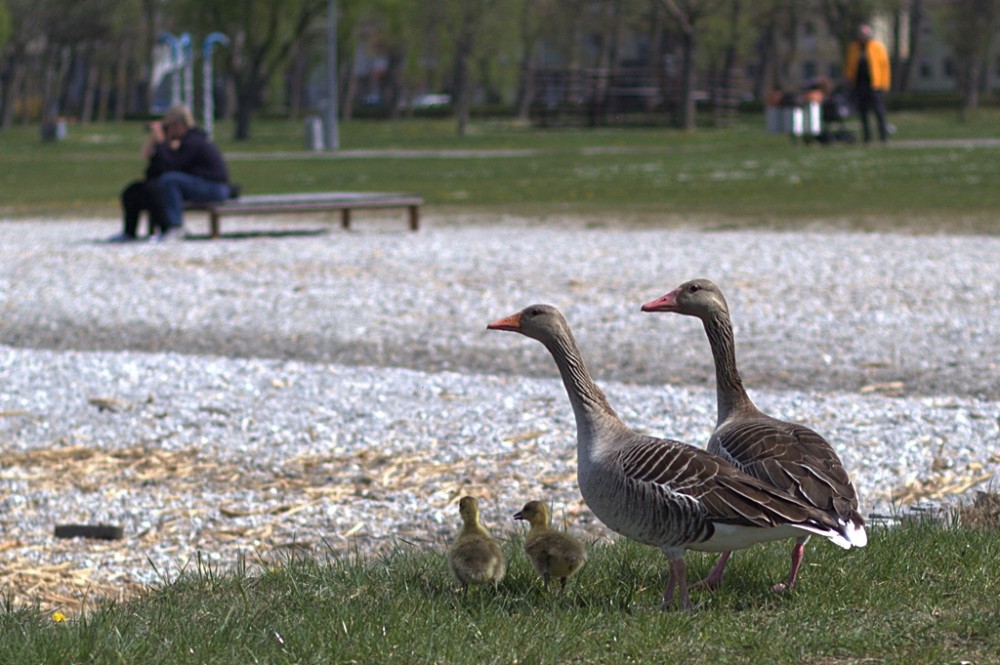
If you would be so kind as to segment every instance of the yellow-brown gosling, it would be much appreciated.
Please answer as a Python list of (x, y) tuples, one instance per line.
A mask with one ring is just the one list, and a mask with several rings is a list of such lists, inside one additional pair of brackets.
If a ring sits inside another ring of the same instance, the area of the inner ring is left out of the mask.
[(514, 515), (514, 519), (527, 521), (531, 526), (524, 542), (524, 549), (537, 573), (542, 577), (547, 589), (550, 578), (560, 579), (561, 589), (564, 589), (567, 579), (579, 570), (587, 559), (584, 544), (569, 534), (552, 529), (550, 512), (547, 505), (541, 501), (529, 501)]
[(458, 536), (448, 552), (450, 565), (456, 577), (465, 591), (469, 584), (483, 584), (492, 583), (495, 587), (502, 579), (506, 571), (506, 560), (500, 545), (490, 534), (480, 521), (478, 502), (474, 497), (466, 496), (459, 501), (459, 510), (463, 524)]

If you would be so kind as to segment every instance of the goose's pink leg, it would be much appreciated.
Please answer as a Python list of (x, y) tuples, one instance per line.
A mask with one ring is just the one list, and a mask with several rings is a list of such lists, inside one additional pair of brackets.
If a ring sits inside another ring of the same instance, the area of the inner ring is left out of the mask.
[(722, 586), (724, 570), (732, 553), (731, 551), (724, 551), (720, 557), (719, 560), (707, 577), (693, 585), (691, 589), (706, 589), (710, 591), (716, 590)]
[[(662, 610), (667, 610), (675, 607), (682, 610), (690, 610), (694, 607), (690, 600), (686, 578), (686, 573), (684, 559), (683, 557), (676, 559), (671, 559), (670, 564), (670, 575), (662, 596), (661, 607)], [(674, 602), (674, 589), (676, 585), (678, 588), (678, 599), (676, 605)]]
[(804, 549), (807, 538), (802, 538), (797, 540), (793, 548), (791, 556), (791, 565), (788, 582), (775, 584), (772, 589), (777, 592), (792, 591), (801, 565), (804, 554)]

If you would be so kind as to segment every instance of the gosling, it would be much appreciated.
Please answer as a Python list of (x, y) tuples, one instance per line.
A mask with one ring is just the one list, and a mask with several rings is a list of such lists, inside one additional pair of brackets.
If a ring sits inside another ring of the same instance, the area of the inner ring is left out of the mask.
[(459, 501), (459, 510), (463, 525), (456, 540), (449, 550), (449, 559), (452, 570), (465, 592), (469, 584), (486, 584), (491, 583), (495, 586), (502, 580), (506, 571), (506, 560), (500, 545), (490, 534), (480, 521), (478, 502), (474, 497), (466, 496)]
[(586, 554), (583, 544), (571, 535), (552, 529), (550, 525), (550, 511), (543, 501), (529, 501), (514, 515), (514, 519), (527, 521), (531, 526), (524, 542), (524, 549), (537, 573), (543, 578), (547, 590), (551, 577), (560, 579), (560, 590), (564, 589), (568, 578), (581, 568), (586, 559)]

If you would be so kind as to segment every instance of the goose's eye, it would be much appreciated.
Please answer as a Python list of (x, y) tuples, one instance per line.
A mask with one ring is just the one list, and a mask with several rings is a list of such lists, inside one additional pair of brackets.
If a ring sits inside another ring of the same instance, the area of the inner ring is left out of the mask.
[(688, 292), (694, 294), (692, 293), (697, 293), (700, 289), (700, 285), (693, 284), (688, 287)]

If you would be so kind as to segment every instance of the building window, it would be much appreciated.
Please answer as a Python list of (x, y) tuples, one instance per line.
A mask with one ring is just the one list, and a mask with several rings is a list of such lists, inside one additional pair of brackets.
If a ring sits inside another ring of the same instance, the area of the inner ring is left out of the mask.
[(933, 78), (933, 69), (932, 65), (929, 61), (925, 60), (921, 60), (919, 64), (919, 75), (921, 79), (928, 80)]
[(835, 80), (839, 79), (842, 75), (842, 66), (838, 63), (829, 63), (827, 67), (827, 75), (830, 79)]
[(954, 60), (950, 57), (946, 57), (943, 61), (943, 75), (949, 78), (954, 78), (956, 73), (955, 68)]
[(802, 63), (802, 77), (804, 81), (809, 81), (816, 77), (818, 73), (818, 68), (816, 62), (811, 60), (807, 60)]
[(802, 42), (802, 47), (804, 52), (814, 52), (817, 48), (817, 39), (816, 28), (813, 22), (809, 21), (804, 21), (802, 28), (803, 39)]

